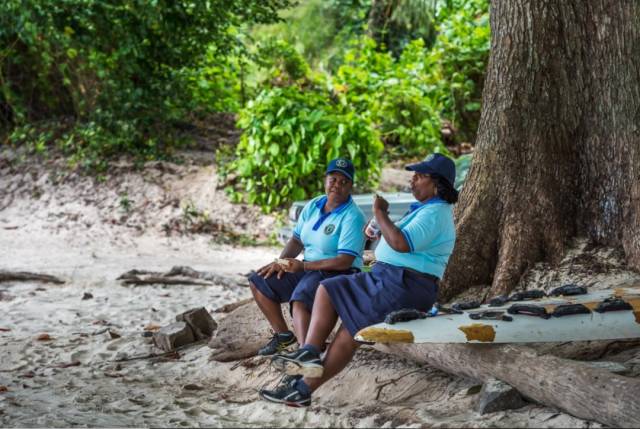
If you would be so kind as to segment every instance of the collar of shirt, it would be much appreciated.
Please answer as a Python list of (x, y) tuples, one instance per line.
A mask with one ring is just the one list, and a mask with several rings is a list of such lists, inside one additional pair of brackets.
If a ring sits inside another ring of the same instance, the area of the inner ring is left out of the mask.
[(314, 225), (312, 229), (313, 231), (317, 231), (324, 221), (332, 214), (337, 214), (344, 210), (350, 203), (351, 203), (352, 199), (350, 195), (347, 201), (337, 207), (333, 211), (322, 213), (328, 199), (326, 195), (318, 200), (315, 204), (318, 209), (319, 209), (320, 213), (320, 217)]
[(439, 196), (435, 196), (431, 198), (424, 202), (420, 202), (412, 203), (409, 210), (405, 215), (409, 214), (417, 210), (430, 204), (435, 204), (444, 203), (445, 201), (441, 198)]

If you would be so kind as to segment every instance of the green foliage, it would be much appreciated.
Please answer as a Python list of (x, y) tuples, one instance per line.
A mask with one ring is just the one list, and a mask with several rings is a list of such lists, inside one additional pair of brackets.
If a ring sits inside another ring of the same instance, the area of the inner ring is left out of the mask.
[(283, 13), (284, 21), (266, 26), (256, 26), (252, 32), (253, 37), (259, 41), (271, 38), (279, 38), (296, 49), (314, 69), (325, 70), (333, 70), (337, 67), (350, 39), (363, 33), (371, 4), (371, 0), (302, 0), (296, 8)]
[(174, 142), (175, 124), (184, 119), (203, 99), (198, 93), (192, 98), (192, 74), (187, 71), (196, 66), (212, 48), (221, 59), (240, 43), (236, 29), (242, 24), (275, 22), (278, 9), (289, 5), (289, 0), (212, 0), (205, 2), (177, 0), (6, 0), (0, 3), (0, 93), (0, 114), (6, 128), (39, 120), (55, 121), (60, 116), (73, 118), (73, 123), (66, 128), (64, 147), (82, 158), (87, 154), (99, 157), (122, 152), (158, 153)]
[(358, 111), (367, 116), (381, 130), (387, 149), (395, 156), (419, 156), (431, 152), (446, 152), (440, 138), (440, 107), (438, 98), (433, 96), (433, 85), (429, 82), (430, 76), (424, 65), (424, 60), (428, 52), (420, 38), (406, 47), (399, 59), (394, 59), (390, 53), (377, 50), (373, 39), (363, 37), (355, 42), (354, 46), (346, 53), (344, 64), (339, 68), (335, 78), (336, 88), (348, 103), (353, 105)]
[(480, 114), (484, 76), (490, 48), (490, 36), (488, 0), (450, 0), (447, 7), (439, 10), (439, 34), (426, 62), (426, 67), (434, 70), (434, 81), (437, 81), (443, 110), (442, 115), (453, 122), (458, 128), (462, 140), (471, 141), (475, 139)]
[(307, 68), (297, 67), (297, 71), (286, 80), (290, 85), (270, 87), (264, 90), (241, 111), (238, 124), (244, 131), (236, 153), (237, 159), (226, 167), (226, 172), (237, 174), (241, 191), (229, 189), (235, 201), (245, 200), (258, 205), (268, 212), (291, 200), (304, 199), (317, 194), (323, 189), (322, 180), (327, 163), (332, 159), (341, 156), (351, 158), (356, 168), (358, 185), (364, 190), (374, 185), (379, 174), (379, 158), (382, 151), (382, 144), (368, 121), (334, 97), (323, 80), (313, 80), (308, 76), (299, 76), (296, 72)]
[(475, 131), (481, 98), (482, 78), (489, 48), (488, 5), (486, 0), (455, 0), (433, 11), (441, 22), (433, 46), (427, 46), (422, 37), (406, 44), (398, 57), (378, 46), (374, 40), (364, 35), (353, 39), (338, 62), (339, 66), (334, 74), (311, 72), (301, 54), (285, 41), (266, 38), (259, 44), (257, 63), (266, 71), (263, 91), (241, 112), (238, 124), (244, 131), (236, 153), (237, 158), (226, 171), (237, 174), (238, 186), (230, 190), (235, 200), (245, 199), (270, 211), (286, 202), (311, 197), (322, 189), (321, 175), (327, 161), (340, 155), (354, 159), (358, 173), (365, 172), (358, 179), (365, 189), (375, 184), (375, 174), (369, 177), (367, 172), (377, 172), (381, 161), (380, 136), (390, 157), (420, 157), (433, 152), (448, 153), (442, 141), (441, 130), (443, 121), (448, 120), (468, 139)]
[(422, 39), (417, 39), (406, 45), (398, 58), (394, 59), (390, 52), (381, 51), (374, 41), (365, 37), (356, 39), (353, 48), (345, 54), (343, 65), (338, 69), (335, 79), (338, 89), (342, 91), (349, 103), (356, 105), (359, 112), (367, 112), (380, 129), (385, 143), (395, 156), (419, 156), (432, 151), (445, 152), (440, 133), (441, 124), (445, 120), (452, 122), (459, 132), (459, 139), (473, 141), (479, 120), (484, 72), (488, 58), (490, 43), (487, 0), (458, 0), (438, 10), (439, 33), (432, 47), (427, 46)]
[(256, 60), (257, 64), (267, 70), (270, 84), (280, 86), (298, 84), (309, 77), (311, 71), (309, 65), (293, 46), (283, 40), (270, 38), (259, 44), (258, 54)]
[(432, 45), (436, 35), (436, 11), (441, 0), (378, 0), (373, 3), (369, 12), (368, 29), (368, 35), (372, 37), (380, 47), (393, 53), (398, 58), (406, 46), (415, 40), (420, 39), (428, 46)]
[(188, 82), (188, 92), (192, 97), (196, 113), (227, 112), (237, 112), (248, 100), (254, 96), (254, 89), (246, 82), (246, 76), (251, 66), (243, 50), (238, 50), (230, 55), (222, 55), (215, 45), (211, 45), (200, 63), (197, 67), (186, 69), (184, 73)]

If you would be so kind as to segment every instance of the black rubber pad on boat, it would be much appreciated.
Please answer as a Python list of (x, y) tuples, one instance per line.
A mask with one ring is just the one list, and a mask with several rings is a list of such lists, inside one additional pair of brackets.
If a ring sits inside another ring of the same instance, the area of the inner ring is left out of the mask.
[(570, 296), (587, 294), (587, 289), (586, 287), (573, 284), (569, 284), (553, 289), (549, 294), (549, 296)]
[(601, 313), (613, 311), (619, 311), (632, 310), (633, 308), (631, 305), (620, 298), (616, 297), (611, 297), (606, 299), (602, 302), (598, 304), (594, 311)]
[(587, 307), (582, 304), (564, 304), (562, 305), (558, 305), (551, 314), (551, 316), (556, 317), (560, 317), (572, 315), (585, 314), (590, 314), (591, 312), (588, 307)]
[(545, 307), (535, 305), (525, 304), (514, 304), (506, 310), (510, 314), (519, 314), (524, 315), (535, 316), (540, 317), (547, 320), (550, 316), (546, 311)]

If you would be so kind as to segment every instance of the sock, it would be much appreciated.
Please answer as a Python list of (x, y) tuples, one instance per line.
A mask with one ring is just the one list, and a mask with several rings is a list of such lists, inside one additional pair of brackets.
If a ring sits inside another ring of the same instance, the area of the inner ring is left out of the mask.
[(285, 331), (287, 332), (279, 333), (277, 334), (279, 339), (286, 340), (290, 339), (294, 334), (290, 331)]
[(310, 397), (312, 392), (311, 391), (308, 385), (304, 382), (302, 378), (300, 378), (296, 383), (295, 387), (303, 396)]
[(300, 349), (306, 350), (315, 354), (315, 355), (319, 355), (320, 353), (320, 351), (314, 346), (310, 344), (306, 344)]

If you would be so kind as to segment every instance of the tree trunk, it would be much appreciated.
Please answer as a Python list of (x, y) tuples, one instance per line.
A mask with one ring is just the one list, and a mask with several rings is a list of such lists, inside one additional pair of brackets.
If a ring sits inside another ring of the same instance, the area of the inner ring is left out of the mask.
[(491, 1), (492, 46), (483, 95), (483, 107), (473, 161), (456, 213), (458, 239), (441, 288), (445, 300), (473, 285), (491, 285), (490, 295), (506, 293), (512, 290), (528, 267), (540, 260), (556, 262), (563, 256), (565, 245), (574, 236), (588, 236), (594, 243), (622, 247), (631, 268), (640, 271), (640, 2), (612, 0), (572, 0), (545, 2), (531, 0)]
[(490, 378), (496, 378), (509, 384), (525, 396), (545, 405), (561, 409), (577, 417), (600, 422), (615, 427), (640, 427), (640, 402), (636, 401), (640, 394), (640, 380), (613, 374), (606, 370), (591, 367), (587, 364), (547, 355), (540, 355), (531, 348), (522, 346), (500, 345), (439, 344), (417, 345), (389, 345), (377, 344), (376, 348), (380, 350), (431, 365), (446, 372), (458, 375), (465, 375), (474, 379), (485, 381)]

